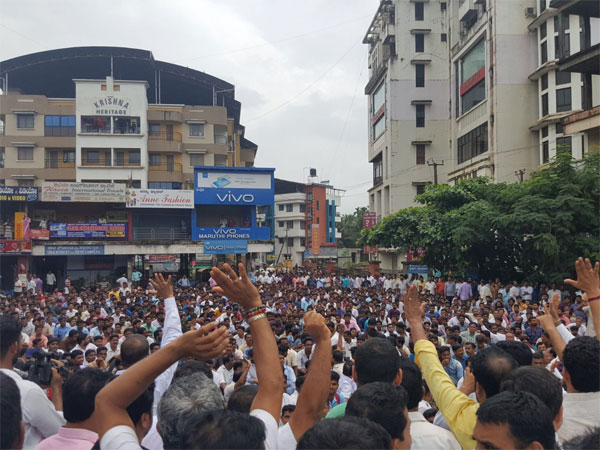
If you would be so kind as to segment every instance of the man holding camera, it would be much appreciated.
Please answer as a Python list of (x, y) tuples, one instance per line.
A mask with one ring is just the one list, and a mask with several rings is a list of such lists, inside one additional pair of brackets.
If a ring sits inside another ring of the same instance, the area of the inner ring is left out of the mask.
[(18, 356), (21, 348), (21, 324), (12, 317), (5, 315), (0, 315), (0, 371), (14, 380), (20, 392), (24, 426), (25, 430), (25, 437), (23, 448), (34, 448), (41, 440), (42, 436), (47, 437), (54, 435), (65, 422), (62, 413), (62, 379), (55, 368), (52, 368), (52, 377), (50, 383), (52, 390), (52, 403), (48, 398), (42, 388), (34, 382), (24, 380), (12, 370), (14, 362)]

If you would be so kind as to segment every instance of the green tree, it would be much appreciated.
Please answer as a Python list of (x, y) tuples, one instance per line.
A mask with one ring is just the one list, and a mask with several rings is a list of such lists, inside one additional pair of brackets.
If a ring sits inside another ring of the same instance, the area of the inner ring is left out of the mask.
[(450, 270), (461, 273), (474, 272), (485, 278), (500, 276), (507, 279), (520, 272), (531, 279), (559, 281), (572, 271), (573, 261), (581, 254), (596, 260), (600, 257), (600, 217), (598, 203), (600, 196), (600, 156), (596, 153), (587, 156), (581, 161), (573, 162), (569, 154), (560, 152), (553, 162), (533, 174), (532, 178), (521, 183), (495, 183), (485, 178), (461, 180), (454, 185), (429, 186), (416, 200), (424, 206), (405, 209), (387, 217), (373, 229), (362, 231), (360, 243), (364, 245), (376, 245), (404, 250), (413, 247), (425, 247), (424, 263), (433, 268), (446, 272)]
[(338, 239), (338, 247), (345, 248), (354, 248), (357, 246), (357, 242), (360, 237), (361, 232), (363, 228), (363, 214), (367, 211), (367, 207), (357, 207), (353, 214), (343, 215), (338, 228), (342, 236), (340, 241)]

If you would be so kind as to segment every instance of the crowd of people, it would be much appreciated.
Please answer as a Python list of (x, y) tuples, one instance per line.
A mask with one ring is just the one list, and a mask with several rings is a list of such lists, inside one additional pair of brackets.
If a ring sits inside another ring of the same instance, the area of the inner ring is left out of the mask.
[(600, 448), (600, 343), (595, 331), (600, 329), (600, 265), (580, 258), (575, 265), (577, 277), (562, 286), (453, 278), (409, 278), (405, 276), (353, 276), (312, 272), (261, 270), (247, 274), (243, 264), (235, 269), (226, 264), (212, 269), (208, 285), (157, 275), (147, 283), (138, 276), (131, 282), (123, 275), (113, 287), (107, 282), (78, 291), (66, 283), (64, 292), (32, 275), (19, 289), (0, 297), (0, 448), (41, 449), (186, 449), (191, 448), (350, 449)]

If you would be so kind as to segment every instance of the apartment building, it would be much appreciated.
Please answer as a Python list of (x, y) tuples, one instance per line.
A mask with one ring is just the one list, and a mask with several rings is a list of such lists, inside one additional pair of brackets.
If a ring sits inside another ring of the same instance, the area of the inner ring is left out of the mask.
[(304, 261), (332, 261), (337, 259), (337, 239), (341, 238), (341, 233), (337, 227), (342, 217), (337, 211), (341, 204), (342, 190), (336, 189), (327, 183), (301, 183), (275, 179), (275, 201), (273, 222), (274, 228), (275, 246), (274, 261), (280, 263), (289, 260), (292, 266), (301, 266)]

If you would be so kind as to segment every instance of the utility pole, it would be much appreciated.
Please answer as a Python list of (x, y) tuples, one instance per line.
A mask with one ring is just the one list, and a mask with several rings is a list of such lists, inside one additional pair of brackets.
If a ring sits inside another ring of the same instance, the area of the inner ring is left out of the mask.
[(515, 170), (515, 174), (519, 180), (520, 183), (522, 183), (524, 178), (524, 175), (526, 171), (525, 169), (520, 169), (516, 171)]
[(434, 185), (438, 185), (438, 176), (437, 167), (441, 165), (444, 165), (444, 161), (443, 160), (440, 162), (436, 162), (432, 157), (431, 159), (427, 161), (428, 166), (433, 166), (434, 170)]

